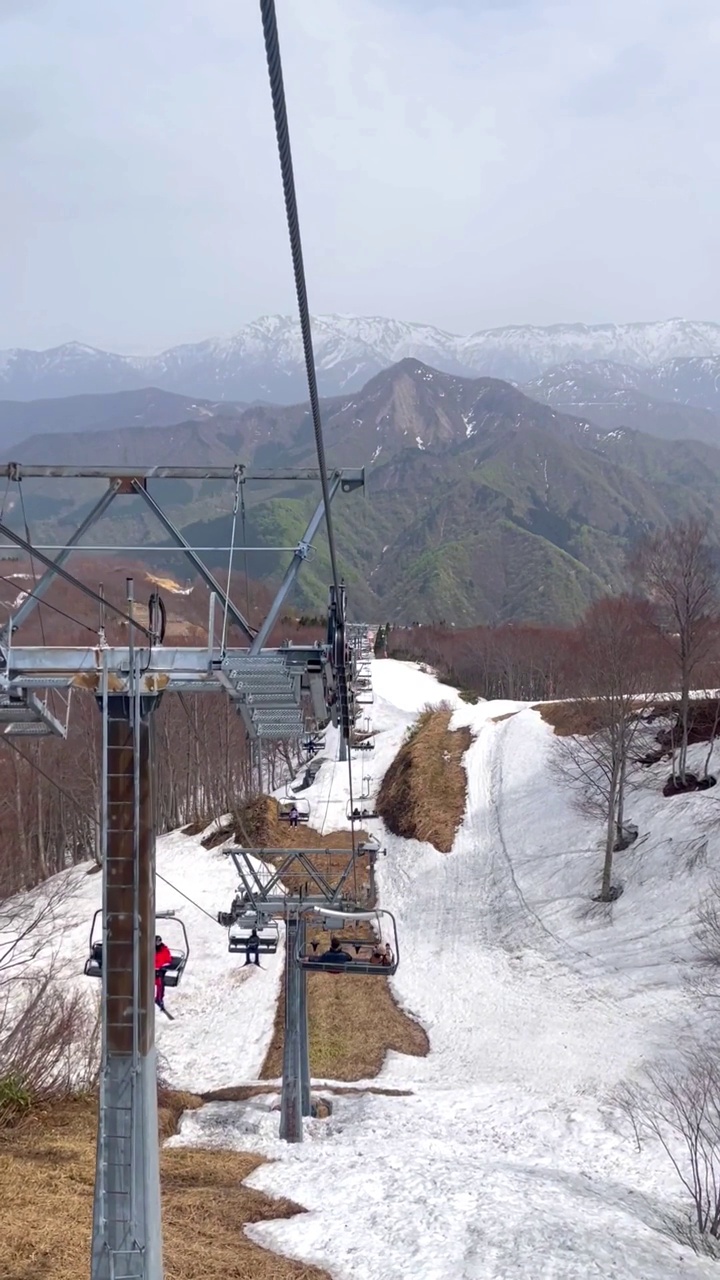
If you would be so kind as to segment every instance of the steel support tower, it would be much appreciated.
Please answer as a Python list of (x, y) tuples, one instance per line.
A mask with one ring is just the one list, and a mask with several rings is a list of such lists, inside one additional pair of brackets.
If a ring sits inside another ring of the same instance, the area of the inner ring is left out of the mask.
[[(5, 468), (8, 481), (20, 484), (24, 478), (105, 479), (109, 487), (53, 560), (0, 520), (4, 547), (19, 548), (45, 565), (45, 572), (0, 634), (0, 736), (66, 735), (67, 727), (48, 706), (48, 691), (82, 690), (95, 696), (103, 714), (101, 848), (102, 871), (102, 1049), (90, 1280), (163, 1280), (154, 1006), (155, 848), (153, 717), (160, 698), (174, 692), (221, 693), (232, 700), (259, 755), (263, 740), (301, 737), (306, 730), (302, 704), (309, 702), (315, 722), (347, 725), (347, 682), (338, 664), (344, 620), (332, 598), (327, 642), (303, 646), (264, 647), (325, 515), (321, 502), (297, 545), (269, 612), (257, 630), (252, 628), (147, 489), (149, 479), (230, 479), (237, 488), (248, 480), (319, 480), (319, 472), (250, 472), (241, 463), (231, 468), (37, 467), (11, 463)], [(210, 589), (207, 646), (172, 648), (134, 620), (132, 592), (128, 592), (128, 645), (107, 646), (101, 625), (96, 646), (28, 646), (18, 643), (17, 632), (57, 578), (63, 579), (101, 603), (98, 595), (63, 568), (73, 550), (107, 552), (112, 548), (83, 545), (85, 534), (121, 494), (140, 496)], [(290, 1038), (298, 1102), (288, 1128), (302, 1136), (302, 1113), (310, 1106), (304, 974), (287, 960), (294, 973), (293, 1026), (301, 1029)], [(363, 469), (332, 471), (327, 478), (331, 494), (363, 487)], [(228, 625), (240, 630), (245, 647), (230, 648), (225, 637)]]
[(105, 679), (101, 702), (103, 717), (103, 807), (106, 812), (102, 866), (103, 884), (102, 1043), (96, 1177), (93, 1213), (92, 1280), (155, 1280), (163, 1275), (160, 1194), (154, 1006), (155, 832), (153, 805), (153, 716), (158, 698), (139, 695), (136, 680), (134, 694), (108, 696)]

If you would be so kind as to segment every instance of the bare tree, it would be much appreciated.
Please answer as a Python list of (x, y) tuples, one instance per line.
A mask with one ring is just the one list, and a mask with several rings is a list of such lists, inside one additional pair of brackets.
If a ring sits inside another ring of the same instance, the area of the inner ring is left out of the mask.
[(642, 723), (643, 712), (652, 701), (653, 695), (648, 689), (649, 676), (643, 639), (646, 629), (645, 613), (635, 600), (622, 597), (599, 601), (588, 610), (578, 631), (576, 657), (578, 682), (584, 692), (574, 701), (578, 722), (584, 731), (565, 739), (559, 759), (559, 767), (566, 778), (579, 789), (582, 806), (603, 817), (605, 828), (605, 838), (600, 901), (612, 901), (618, 892), (612, 883), (613, 857), (624, 838), (624, 810), (631, 750)]
[(720, 882), (716, 879), (711, 882), (707, 893), (700, 903), (698, 910), (698, 922), (694, 940), (698, 955), (702, 963), (713, 970), (720, 969)]
[(697, 1048), (682, 1057), (676, 1066), (649, 1067), (645, 1072), (646, 1084), (624, 1085), (614, 1099), (632, 1122), (638, 1146), (647, 1140), (659, 1141), (691, 1203), (695, 1226), (701, 1236), (720, 1237), (720, 1075), (714, 1055), (703, 1048)]
[(681, 738), (674, 766), (674, 775), (684, 787), (686, 779), (690, 695), (694, 675), (711, 650), (716, 637), (719, 579), (716, 555), (708, 542), (708, 521), (688, 520), (646, 539), (637, 549), (631, 566), (655, 609), (656, 626), (675, 657), (680, 681), (680, 702)]

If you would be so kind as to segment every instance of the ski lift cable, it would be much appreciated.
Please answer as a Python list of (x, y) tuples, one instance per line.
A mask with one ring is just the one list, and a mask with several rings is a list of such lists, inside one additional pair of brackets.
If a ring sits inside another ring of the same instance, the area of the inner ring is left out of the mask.
[(333, 583), (339, 599), (339, 582), (320, 406), (298, 212), (281, 57), (274, 0), (260, 0), (260, 5), (277, 141), (301, 330), (309, 395), (329, 546)]
[[(341, 597), (327, 470), (308, 298), (294, 176), (275, 4), (275, 0), (260, 0), (260, 6), (275, 126), (300, 323), (309, 395), (322, 493), (335, 598), (339, 608)], [(346, 703), (343, 719), (349, 718), (349, 702), (344, 647), (344, 619), (339, 617), (343, 642), (342, 668), (339, 674), (341, 706), (344, 698)], [(352, 800), (352, 777), (350, 755), (348, 750), (349, 789)], [(355, 854), (355, 831), (352, 827), (352, 847)]]
[[(95, 826), (96, 822), (96, 816), (92, 814), (63, 787), (36, 763), (28, 757), (9, 739), (3, 737), (0, 741), (11, 748), (23, 760), (42, 777), (49, 782), (82, 814)], [(178, 887), (156, 870), (156, 877), (216, 923), (216, 916), (208, 911)]]
[[(96, 629), (83, 622), (56, 606), (46, 600), (42, 600), (45, 607), (56, 613), (77, 626), (89, 632), (93, 635), (97, 634)], [(17, 587), (17, 583), (4, 575), (0, 575), (0, 580), (10, 586)], [(34, 591), (23, 592), (24, 595), (40, 600)]]
[(246, 617), (250, 620), (250, 602), (249, 579), (248, 556), (247, 545), (245, 496), (244, 488), (245, 482), (242, 480), (240, 492), (241, 516), (241, 529), (244, 552), (245, 599), (246, 607)]
[[(26, 540), (30, 545), (32, 541), (26, 512), (22, 479), (21, 477), (18, 487)], [(38, 612), (41, 636), (43, 647), (46, 647), (46, 642), (42, 601), (38, 600)], [(38, 581), (34, 558), (31, 554), (30, 562), (34, 588), (37, 590)]]
[(1, 744), (7, 746), (12, 750), (26, 763), (47, 781), (51, 783), (56, 789), (62, 795), (84, 816), (95, 826), (97, 819), (68, 791), (21, 750), (10, 738), (3, 735), (0, 739)]
[(43, 553), (0, 520), (0, 534), (22, 549), (28, 556), (37, 558), (46, 568), (52, 569), (55, 574), (95, 602), (110, 610), (148, 638), (153, 639), (149, 630), (122, 609), (112, 603)]
[(217, 916), (208, 911), (188, 895), (156, 870), (156, 878), (160, 880), (175, 892), (176, 892), (197, 909), (203, 913), (215, 923), (218, 924)]

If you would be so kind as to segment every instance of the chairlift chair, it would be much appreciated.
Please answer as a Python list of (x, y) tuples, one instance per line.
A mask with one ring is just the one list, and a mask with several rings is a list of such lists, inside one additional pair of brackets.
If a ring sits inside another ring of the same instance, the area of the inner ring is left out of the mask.
[(360, 797), (352, 801), (348, 800), (346, 807), (346, 816), (347, 820), (353, 822), (362, 821), (375, 818), (378, 816), (375, 802), (366, 797)]
[[(302, 950), (299, 937), (296, 947), (296, 959), (301, 968), (313, 972), (382, 977), (392, 976), (397, 970), (399, 962), (399, 949), (396, 921), (391, 912), (380, 909), (350, 913), (344, 913), (321, 907), (314, 907), (302, 913), (308, 930), (321, 929), (321, 936), (312, 940)], [(338, 940), (340, 948), (350, 959), (340, 963), (323, 953), (329, 951), (332, 938)], [(361, 936), (360, 929), (369, 924), (376, 936), (372, 939)]]
[(257, 934), (257, 952), (267, 954), (273, 954), (277, 952), (279, 941), (279, 924), (274, 920), (262, 918), (257, 912), (247, 912), (230, 923), (228, 930), (228, 952), (247, 954), (247, 944), (254, 929)]
[(297, 810), (298, 822), (303, 823), (309, 822), (310, 814), (310, 804), (306, 799), (298, 798), (280, 800), (278, 808), (278, 819), (289, 822), (291, 819), (291, 814), (293, 809)]
[[(190, 952), (189, 940), (184, 923), (172, 910), (155, 912), (155, 928), (157, 934), (160, 921), (170, 923), (179, 930), (176, 946), (169, 946), (172, 958), (170, 966), (165, 970), (165, 988), (173, 988), (178, 986), (187, 963)], [(89, 955), (84, 967), (84, 975), (99, 979), (102, 975), (102, 958), (103, 952), (101, 910), (97, 910), (94, 914), (91, 926), (90, 937)]]

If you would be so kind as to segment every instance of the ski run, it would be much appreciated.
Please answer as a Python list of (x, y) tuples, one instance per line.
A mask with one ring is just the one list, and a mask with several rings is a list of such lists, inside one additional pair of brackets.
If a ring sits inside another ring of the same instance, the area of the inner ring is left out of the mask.
[[(631, 1129), (612, 1101), (613, 1088), (690, 1041), (702, 1016), (687, 987), (697, 910), (720, 854), (714, 803), (699, 793), (662, 800), (663, 765), (649, 769), (627, 808), (641, 836), (615, 863), (626, 890), (610, 913), (589, 911), (602, 857), (599, 824), (581, 815), (552, 766), (558, 742), (537, 711), (516, 703), (468, 703), (414, 665), (386, 660), (373, 662), (375, 751), (353, 761), (355, 795), (365, 772), (377, 787), (419, 712), (428, 704), (452, 703), (453, 727), (470, 726), (467, 807), (451, 854), (388, 834), (378, 819), (366, 824), (388, 851), (376, 864), (380, 904), (397, 916), (401, 962), (392, 984), (398, 1002), (426, 1027), (431, 1047), (426, 1059), (391, 1053), (373, 1085), (408, 1091), (408, 1096), (335, 1095), (330, 1118), (306, 1121), (304, 1144), (290, 1147), (278, 1140), (277, 1094), (238, 1103), (212, 1103), (185, 1115), (172, 1145), (234, 1148), (270, 1157), (248, 1181), (271, 1196), (287, 1196), (309, 1212), (246, 1228), (259, 1245), (325, 1268), (337, 1280), (583, 1280), (587, 1277), (656, 1280), (717, 1276), (717, 1264), (677, 1241), (666, 1224), (684, 1213), (678, 1180), (660, 1147), (637, 1149)], [(187, 927), (191, 951), (182, 986), (166, 996), (174, 1021), (157, 1018), (157, 1036), (163, 1074), (173, 1086), (199, 1092), (256, 1081), (270, 1041), (284, 960), (283, 946), (258, 969), (227, 953), (227, 937), (214, 918), (229, 907), (237, 876), (224, 850), (204, 851), (199, 840), (174, 833), (158, 841), (158, 908), (175, 908)], [(81, 866), (36, 890), (31, 899), (55, 895), (52, 949), (69, 980), (90, 985), (82, 976), (92, 914), (100, 906), (100, 878)], [(336, 739), (329, 729), (322, 767), (310, 791), (311, 824), (323, 833), (347, 826), (348, 766), (334, 762)]]

